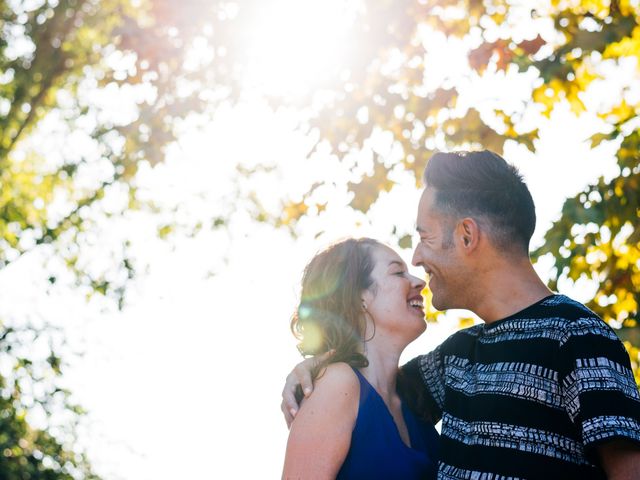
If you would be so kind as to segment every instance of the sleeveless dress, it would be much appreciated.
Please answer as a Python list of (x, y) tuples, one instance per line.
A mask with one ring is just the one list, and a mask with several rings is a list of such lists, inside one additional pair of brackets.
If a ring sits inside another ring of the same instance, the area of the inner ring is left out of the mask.
[(337, 480), (413, 479), (430, 480), (436, 478), (439, 435), (434, 426), (419, 419), (402, 403), (403, 417), (409, 433), (411, 448), (403, 442), (393, 418), (384, 401), (372, 386), (358, 370), (353, 369), (359, 379), (360, 387), (359, 409), (352, 436), (349, 452), (337, 476)]

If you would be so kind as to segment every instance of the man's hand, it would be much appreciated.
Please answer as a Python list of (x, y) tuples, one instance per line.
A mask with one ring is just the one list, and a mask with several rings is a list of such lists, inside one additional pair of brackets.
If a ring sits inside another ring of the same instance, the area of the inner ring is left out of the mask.
[(320, 355), (306, 359), (298, 364), (287, 377), (284, 388), (282, 392), (282, 398), (281, 409), (284, 415), (288, 427), (289, 429), (299, 408), (299, 405), (295, 395), (297, 387), (300, 386), (305, 397), (307, 397), (313, 392), (313, 386), (312, 371), (324, 362), (328, 361), (335, 351), (331, 350)]

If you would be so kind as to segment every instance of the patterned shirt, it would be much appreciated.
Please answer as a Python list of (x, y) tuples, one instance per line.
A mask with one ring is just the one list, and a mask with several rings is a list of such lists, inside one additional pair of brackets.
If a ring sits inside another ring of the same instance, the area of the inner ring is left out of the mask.
[(618, 437), (640, 443), (640, 399), (626, 350), (611, 328), (585, 306), (562, 295), (552, 295), (509, 317), (489, 324), (481, 324), (455, 333), (432, 352), (414, 359), (403, 367), (399, 386), (412, 406), (430, 414), (432, 421), (442, 420), (439, 479), (505, 480), (510, 479), (605, 479), (594, 446)]

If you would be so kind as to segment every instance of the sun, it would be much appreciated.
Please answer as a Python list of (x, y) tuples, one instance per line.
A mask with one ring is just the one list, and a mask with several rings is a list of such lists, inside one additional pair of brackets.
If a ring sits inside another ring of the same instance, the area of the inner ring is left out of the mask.
[(349, 52), (353, 51), (349, 44), (349, 32), (362, 6), (361, 1), (337, 0), (273, 0), (261, 2), (248, 25), (244, 38), (248, 60), (248, 68), (244, 79), (248, 87), (258, 90), (269, 95), (282, 96), (295, 96), (307, 93), (339, 77), (348, 61)]

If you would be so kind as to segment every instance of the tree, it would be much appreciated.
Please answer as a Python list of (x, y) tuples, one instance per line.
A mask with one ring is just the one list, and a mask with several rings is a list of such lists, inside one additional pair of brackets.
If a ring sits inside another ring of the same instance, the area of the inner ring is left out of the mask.
[[(234, 59), (229, 55), (224, 63), (214, 56), (190, 58), (186, 54), (196, 44), (207, 47), (215, 39), (217, 52), (223, 51), (228, 18), (226, 2), (183, 2), (111, 0), (43, 0), (0, 2), (0, 270), (6, 274), (7, 267), (26, 256), (43, 253), (43, 274), (53, 286), (61, 269), (50, 268), (48, 260), (57, 259), (73, 273), (80, 294), (107, 296), (122, 309), (126, 285), (136, 272), (134, 262), (127, 254), (127, 242), (113, 248), (113, 263), (101, 271), (87, 269), (85, 256), (95, 237), (100, 235), (101, 219), (120, 216), (132, 209), (158, 209), (136, 197), (136, 173), (141, 165), (155, 165), (164, 158), (165, 148), (175, 140), (180, 122), (189, 116), (196, 116), (234, 97)], [(27, 318), (6, 318), (0, 318), (0, 358), (12, 368), (0, 375), (0, 479), (95, 478), (87, 461), (74, 444), (74, 425), (83, 411), (69, 401), (69, 393), (60, 386), (64, 346), (50, 327), (39, 328)], [(36, 408), (48, 419), (47, 428), (34, 428), (27, 415)], [(30, 348), (39, 337), (49, 339), (48, 355), (38, 357)], [(225, 218), (214, 218), (210, 228), (224, 226)], [(52, 427), (56, 415), (66, 418), (64, 425)], [(125, 112), (114, 111), (112, 103), (120, 99)], [(158, 233), (165, 236), (173, 225), (161, 225)]]
[[(536, 151), (536, 118), (548, 117), (558, 105), (569, 104), (575, 114), (598, 114), (603, 128), (592, 140), (594, 148), (603, 141), (616, 145), (620, 173), (615, 179), (595, 179), (580, 195), (566, 201), (562, 215), (547, 234), (545, 244), (533, 254), (537, 258), (550, 252), (556, 258), (552, 288), (560, 278), (590, 277), (599, 287), (590, 305), (625, 338), (636, 368), (640, 341), (637, 325), (640, 277), (639, 175), (637, 156), (640, 131), (636, 116), (640, 103), (636, 90), (640, 52), (639, 6), (629, 1), (550, 2), (532, 5), (501, 0), (384, 0), (364, 2), (345, 42), (346, 58), (320, 79), (309, 96), (265, 96), (272, 106), (300, 109), (301, 127), (318, 136), (317, 151), (328, 147), (344, 161), (355, 152), (366, 152), (373, 160), (372, 174), (353, 179), (345, 186), (353, 193), (352, 208), (366, 213), (394, 184), (392, 171), (410, 172), (418, 183), (427, 160), (436, 149), (481, 147), (501, 152), (508, 141)], [(127, 283), (139, 268), (128, 254), (127, 240), (113, 250), (109, 270), (88, 269), (84, 258), (107, 218), (119, 218), (136, 209), (155, 211), (160, 208), (136, 196), (138, 169), (159, 164), (187, 121), (205, 123), (217, 106), (237, 100), (243, 93), (248, 25), (267, 8), (262, 1), (43, 0), (0, 2), (0, 267), (40, 252), (61, 262), (72, 272), (80, 293), (104, 295), (123, 307)], [(74, 468), (91, 475), (89, 466), (54, 435), (32, 428), (24, 416), (34, 402), (23, 393), (26, 384), (41, 382), (45, 370), (53, 379), (43, 397), (67, 396), (56, 387), (62, 360), (55, 344), (44, 361), (19, 352), (34, 341), (29, 335), (51, 335), (28, 326), (19, 328), (11, 318), (2, 318), (1, 353), (13, 367), (12, 374), (1, 378), (0, 412), (9, 436), (0, 437), (0, 444), (14, 454), (5, 455), (7, 478), (20, 478), (27, 470), (33, 478), (64, 478)], [(301, 199), (283, 196), (281, 211), (267, 212), (252, 195), (254, 218), (294, 232), (302, 217), (323, 214), (325, 205), (315, 197), (324, 184), (313, 183)], [(480, 81), (507, 78), (527, 86), (514, 101), (498, 98), (470, 105), (468, 92)], [(629, 76), (610, 101), (595, 105), (585, 101), (594, 85), (623, 73)], [(432, 60), (438, 49), (465, 52), (465, 61), (452, 72)], [(224, 212), (186, 229), (224, 228), (228, 219)], [(166, 236), (181, 224), (177, 218), (158, 225), (158, 236)], [(238, 168), (239, 177), (270, 172), (268, 165), (255, 170)], [(409, 232), (396, 231), (400, 246), (410, 247)], [(43, 273), (54, 286), (58, 271), (44, 267)], [(64, 411), (79, 412), (76, 407), (62, 401)], [(115, 98), (124, 99), (120, 111), (111, 105)], [(17, 466), (34, 465), (31, 471)]]
[[(1, 3), (0, 7), (5, 28), (0, 46), (0, 68), (3, 73), (0, 92), (3, 108), (0, 112), (0, 162), (3, 188), (0, 200), (0, 262), (4, 267), (41, 244), (56, 244), (62, 236), (72, 236), (60, 243), (81, 242), (81, 232), (90, 225), (88, 209), (101, 209), (101, 200), (122, 186), (129, 196), (119, 212), (109, 211), (110, 216), (141, 206), (133, 179), (141, 163), (156, 164), (163, 159), (166, 146), (176, 139), (177, 123), (189, 115), (196, 115), (214, 107), (216, 102), (233, 98), (233, 58), (224, 63), (208, 58), (198, 58), (188, 67), (185, 55), (196, 41), (205, 48), (212, 42), (214, 25), (216, 48), (224, 50), (225, 2), (188, 2), (178, 7), (170, 2), (152, 1), (143, 3), (124, 1), (61, 0), (55, 1)], [(80, 136), (93, 147), (89, 153), (68, 149), (57, 155), (41, 151), (29, 140), (48, 136), (42, 121), (53, 116), (61, 125), (55, 136), (72, 142), (71, 134)], [(107, 106), (95, 101), (95, 95), (107, 91), (111, 98), (129, 96), (133, 105), (130, 115), (114, 116)], [(81, 282), (100, 292), (120, 294), (122, 285), (112, 285), (100, 278), (90, 278), (77, 270)], [(94, 186), (79, 188), (74, 181), (79, 173), (94, 172), (99, 168), (105, 171), (94, 175), (101, 180)], [(70, 199), (68, 207), (54, 216), (49, 210), (54, 198), (64, 194)], [(67, 255), (70, 265), (74, 265), (78, 259)], [(121, 264), (131, 272), (125, 257)]]
[[(21, 328), (5, 327), (0, 338), (0, 359), (11, 367), (12, 376), (0, 376), (0, 479), (54, 479), (73, 480), (77, 478), (94, 479), (98, 478), (92, 471), (86, 456), (73, 445), (74, 433), (77, 419), (83, 412), (80, 407), (70, 402), (68, 392), (58, 387), (55, 380), (61, 373), (61, 359), (52, 349), (44, 360), (34, 359), (29, 350), (37, 337), (48, 334), (33, 328)], [(62, 423), (48, 429), (34, 428), (27, 419), (28, 412), (37, 409), (50, 418), (65, 412), (65, 419)]]
[[(545, 244), (532, 253), (535, 259), (550, 253), (556, 259), (550, 287), (555, 288), (560, 277), (575, 280), (584, 276), (599, 285), (589, 306), (614, 327), (627, 346), (640, 384), (638, 365), (640, 332), (637, 325), (640, 299), (640, 166), (638, 160), (640, 138), (638, 81), (640, 69), (640, 8), (630, 1), (545, 2), (541, 4), (513, 3), (505, 1), (446, 0), (442, 1), (408, 0), (369, 2), (354, 28), (354, 38), (361, 46), (359, 62), (351, 64), (341, 77), (347, 80), (331, 88), (331, 100), (313, 114), (308, 121), (342, 158), (355, 151), (368, 150), (374, 160), (373, 173), (347, 185), (353, 193), (352, 208), (367, 212), (381, 194), (394, 186), (388, 173), (399, 169), (414, 173), (417, 183), (432, 151), (445, 148), (486, 148), (502, 153), (505, 142), (516, 142), (535, 152), (538, 132), (532, 119), (548, 117), (558, 105), (568, 104), (575, 115), (594, 114), (601, 119), (601, 131), (592, 137), (592, 148), (605, 141), (616, 144), (619, 173), (614, 179), (596, 178), (582, 193), (565, 201), (561, 217), (545, 235)], [(516, 102), (501, 98), (470, 106), (464, 97), (473, 86), (484, 79), (523, 79), (530, 86)], [(462, 74), (448, 75), (433, 68), (431, 42), (442, 48), (461, 48), (467, 52), (467, 68)], [(315, 184), (302, 199), (288, 204), (278, 221), (292, 223), (306, 214), (314, 202)], [(400, 160), (372, 146), (372, 138), (381, 131), (390, 134), (392, 144), (401, 148)], [(609, 82), (616, 77), (618, 87), (598, 103), (585, 103), (597, 82)], [(398, 231), (400, 244), (407, 247), (410, 238)]]

